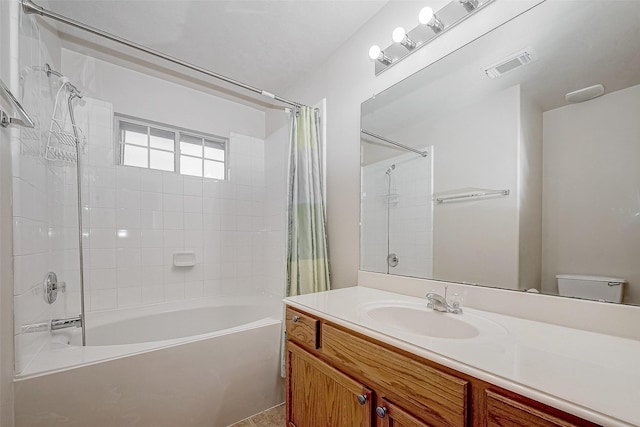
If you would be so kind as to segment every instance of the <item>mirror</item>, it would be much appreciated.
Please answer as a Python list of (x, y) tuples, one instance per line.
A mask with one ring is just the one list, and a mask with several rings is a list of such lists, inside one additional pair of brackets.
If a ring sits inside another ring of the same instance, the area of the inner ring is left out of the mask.
[(546, 1), (361, 104), (361, 270), (640, 305), (640, 2), (634, 1)]

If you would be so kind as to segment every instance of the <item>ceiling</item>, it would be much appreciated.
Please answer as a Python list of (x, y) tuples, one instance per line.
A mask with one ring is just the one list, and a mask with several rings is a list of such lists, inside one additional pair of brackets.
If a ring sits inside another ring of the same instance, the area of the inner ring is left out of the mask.
[[(48, 9), (73, 19), (258, 88), (278, 94), (320, 65), (367, 21), (385, 5), (388, 0), (200, 0), (196, 1), (176, 0), (50, 0)], [(187, 77), (194, 84), (208, 85), (211, 80), (159, 60), (61, 23), (56, 23), (65, 47), (122, 65), (133, 64), (133, 68), (161, 66), (167, 68), (162, 71), (175, 77)]]

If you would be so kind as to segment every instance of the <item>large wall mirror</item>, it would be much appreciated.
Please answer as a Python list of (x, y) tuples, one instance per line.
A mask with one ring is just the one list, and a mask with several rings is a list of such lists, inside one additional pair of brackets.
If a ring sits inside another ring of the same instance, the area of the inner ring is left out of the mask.
[(640, 305), (640, 1), (591, 0), (571, 1), (547, 0), (362, 104), (361, 167), (361, 269), (368, 271)]

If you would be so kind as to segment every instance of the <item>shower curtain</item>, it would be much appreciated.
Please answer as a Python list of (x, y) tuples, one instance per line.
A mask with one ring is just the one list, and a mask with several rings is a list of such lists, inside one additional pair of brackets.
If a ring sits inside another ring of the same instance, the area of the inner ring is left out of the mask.
[(326, 228), (323, 195), (321, 149), (319, 137), (319, 113), (316, 109), (308, 107), (299, 107), (292, 116), (291, 130), (288, 223), (288, 233), (287, 282), (286, 295), (291, 296), (330, 290), (330, 284)]

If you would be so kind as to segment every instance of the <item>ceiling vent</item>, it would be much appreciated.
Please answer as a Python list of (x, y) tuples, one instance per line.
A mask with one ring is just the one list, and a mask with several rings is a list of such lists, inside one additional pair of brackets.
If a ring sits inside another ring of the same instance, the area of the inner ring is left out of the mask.
[(533, 62), (538, 59), (535, 54), (529, 49), (525, 49), (511, 55), (490, 66), (484, 68), (483, 70), (489, 78), (495, 78), (528, 64)]

